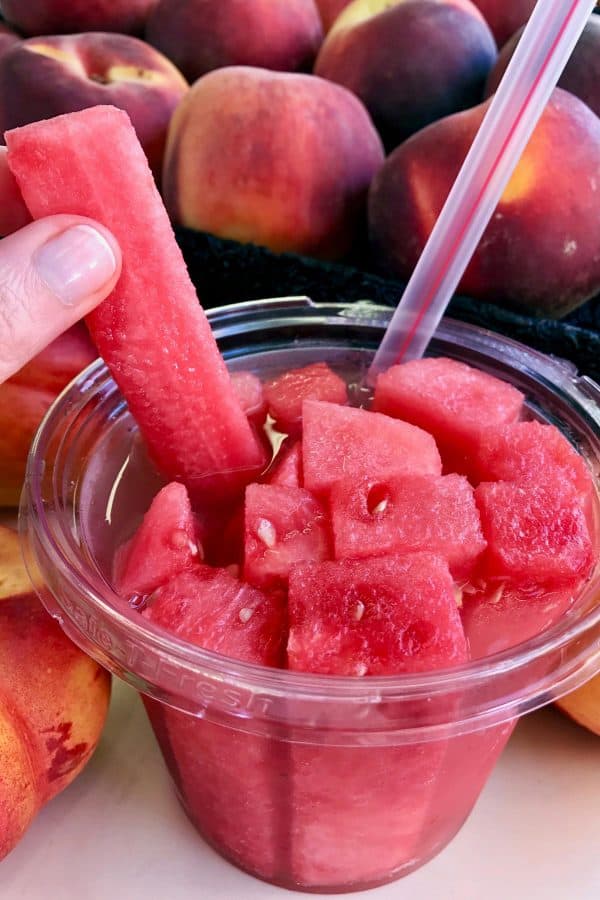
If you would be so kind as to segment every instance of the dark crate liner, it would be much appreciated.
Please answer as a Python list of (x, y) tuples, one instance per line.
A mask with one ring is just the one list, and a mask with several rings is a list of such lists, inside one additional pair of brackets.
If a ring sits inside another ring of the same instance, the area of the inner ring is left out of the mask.
[[(350, 266), (323, 262), (291, 254), (275, 254), (263, 248), (220, 239), (208, 234), (178, 228), (177, 237), (202, 303), (206, 308), (249, 300), (292, 295), (306, 295), (316, 302), (333, 302), (367, 300), (394, 307), (402, 294), (403, 284)], [(568, 360), (575, 364), (580, 372), (600, 381), (600, 297), (591, 301), (562, 320), (541, 319), (520, 314), (467, 297), (456, 296), (449, 306), (449, 316), (490, 329), (520, 341), (543, 352)]]

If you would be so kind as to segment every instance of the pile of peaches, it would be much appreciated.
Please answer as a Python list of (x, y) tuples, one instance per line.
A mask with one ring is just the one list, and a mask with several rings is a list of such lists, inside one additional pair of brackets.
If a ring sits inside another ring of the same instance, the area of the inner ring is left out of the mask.
[[(535, 4), (531, 0), (94, 0), (0, 0), (0, 131), (97, 104), (111, 103), (129, 113), (173, 222), (222, 237), (329, 260), (366, 260), (376, 270), (406, 280), (415, 264)], [(484, 301), (561, 317), (600, 291), (600, 16), (592, 16), (463, 278), (459, 290)], [(18, 560), (15, 534), (0, 528), (0, 859), (13, 847), (41, 805), (76, 775), (97, 745), (108, 703), (109, 676), (71, 645), (38, 604)], [(65, 334), (0, 389), (0, 506), (13, 506), (18, 500), (28, 446), (41, 418), (59, 392), (96, 354), (82, 325)], [(0, 235), (8, 234), (29, 220), (0, 146)], [(600, 733), (599, 681), (564, 703), (576, 717)]]

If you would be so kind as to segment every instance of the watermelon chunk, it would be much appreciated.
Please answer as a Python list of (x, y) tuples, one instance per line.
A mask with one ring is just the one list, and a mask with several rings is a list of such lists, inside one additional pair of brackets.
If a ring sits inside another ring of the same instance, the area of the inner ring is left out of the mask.
[(425, 671), (452, 666), (466, 660), (466, 644), (449, 570), (446, 561), (430, 553), (417, 553), (409, 555), (315, 563), (300, 563), (291, 570), (289, 582), (289, 619), (288, 664), (290, 669), (324, 674), (347, 675), (379, 675)]
[(168, 631), (194, 644), (230, 657), (269, 666), (282, 665), (285, 642), (285, 622), (284, 611), (275, 597), (243, 583), (224, 570), (201, 565), (190, 571), (182, 573), (154, 592), (151, 605), (141, 613), (144, 617)]
[(522, 410), (524, 397), (516, 388), (486, 373), (454, 360), (445, 358), (425, 358), (394, 366), (379, 376), (376, 384), (373, 408), (378, 411), (414, 424), (431, 433), (437, 442), (446, 471), (454, 471), (467, 475), (471, 475), (471, 460), (481, 440), (488, 431), (518, 420)]
[(557, 587), (578, 582), (588, 575), (593, 559), (592, 544), (579, 496), (570, 483), (559, 480), (552, 484), (546, 479), (544, 483), (524, 482), (483, 482), (476, 488), (475, 495), (480, 512), (483, 534), (489, 544), (481, 562), (484, 576), (507, 579), (514, 583), (537, 582)]
[(524, 421), (510, 424), (497, 431), (492, 431), (484, 435), (477, 450), (475, 464), (480, 481), (507, 481), (538, 480), (550, 472), (553, 480), (563, 478), (572, 483), (583, 498), (593, 498), (595, 491), (590, 471), (582, 457), (555, 426), (534, 421)]
[(457, 475), (440, 476), (426, 475), (411, 475), (385, 480), (363, 479), (359, 481), (349, 478), (334, 485), (330, 497), (336, 559), (378, 556), (393, 552), (407, 553), (425, 550), (437, 554), (446, 560), (455, 579), (464, 579), (469, 577), (479, 556), (486, 547), (472, 488), (465, 477)]
[[(289, 822), (287, 799), (281, 788), (281, 753), (277, 740), (236, 730), (235, 705), (229, 723), (232, 727), (188, 714), (147, 698), (146, 707), (179, 793), (193, 822), (213, 845), (226, 848), (229, 856), (239, 865), (271, 878), (275, 877), (281, 864), (281, 822)], [(241, 583), (226, 572), (201, 567), (183, 574), (157, 592), (155, 601), (143, 615), (182, 638), (211, 650), (264, 666), (282, 665), (285, 642), (284, 609), (278, 599)], [(210, 685), (206, 684), (207, 703), (210, 707)], [(229, 699), (235, 704), (237, 691), (232, 690)], [(200, 682), (198, 699), (204, 696)]]
[(361, 409), (346, 407), (320, 401), (304, 401), (302, 446), (304, 485), (308, 490), (316, 492), (326, 491), (336, 482), (349, 475), (357, 480), (364, 477), (383, 479), (405, 474), (441, 474), (441, 461), (434, 439), (421, 429), (407, 423)]
[(555, 589), (534, 582), (515, 585), (505, 582), (496, 583), (471, 592), (463, 591), (461, 615), (471, 658), (481, 658), (511, 648), (541, 633), (558, 621), (573, 604), (582, 586), (582, 582), (578, 582), (567, 588)]
[(308, 400), (319, 400), (344, 405), (348, 400), (346, 383), (322, 361), (302, 368), (289, 370), (266, 384), (264, 390), (270, 413), (280, 429), (289, 433), (299, 431), (301, 424), (303, 401)]
[(204, 313), (199, 304), (145, 157), (126, 112), (105, 105), (38, 122), (5, 133), (9, 164), (34, 219), (62, 212), (92, 217), (107, 226), (119, 241), (123, 256), (122, 276), (111, 296), (86, 318), (93, 339), (121, 390), (159, 469), (170, 479), (185, 483), (192, 497), (237, 488), (250, 481), (263, 464), (264, 454), (245, 416)]
[(243, 371), (231, 373), (231, 378), (234, 389), (245, 415), (256, 425), (262, 425), (266, 416), (267, 410), (267, 406), (262, 383), (258, 377), (251, 372)]
[[(447, 838), (450, 809), (456, 810), (456, 798), (440, 799), (453, 770), (448, 763), (449, 741), (442, 740), (387, 747), (292, 746), (292, 796), (293, 822), (291, 864), (296, 883), (316, 887), (336, 883), (347, 884), (349, 889), (359, 881), (376, 883), (418, 859), (423, 840), (431, 840), (431, 827), (440, 827), (440, 842)], [(408, 556), (297, 565), (290, 575), (290, 635), (288, 643), (289, 667), (304, 671), (349, 675), (387, 674), (450, 666), (466, 660), (466, 644), (454, 597), (452, 580), (445, 561), (427, 553)], [(332, 718), (331, 730), (335, 733), (337, 718), (333, 709), (323, 709), (319, 726), (326, 729), (328, 713)], [(422, 704), (415, 704), (415, 726), (418, 722)], [(446, 702), (444, 714), (453, 716)]]
[(117, 555), (115, 582), (118, 591), (124, 598), (136, 594), (142, 595), (150, 593), (185, 570), (191, 568), (202, 556), (202, 549), (197, 544), (196, 523), (185, 486), (173, 481), (166, 486), (156, 495), (141, 524), (131, 541), (123, 548), (124, 552)]
[(288, 448), (284, 448), (280, 451), (267, 475), (266, 480), (268, 484), (292, 487), (303, 487), (301, 444), (298, 440)]
[(244, 577), (250, 583), (259, 586), (286, 583), (291, 567), (296, 563), (306, 561), (320, 562), (330, 557), (330, 531), (324, 508), (309, 492), (301, 488), (272, 485), (251, 484), (246, 488), (245, 524)]

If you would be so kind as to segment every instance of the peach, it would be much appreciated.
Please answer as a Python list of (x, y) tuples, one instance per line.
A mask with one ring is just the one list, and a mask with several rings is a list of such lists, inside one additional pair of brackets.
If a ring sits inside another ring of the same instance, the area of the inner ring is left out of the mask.
[(156, 0), (33, 0), (0, 0), (0, 10), (5, 19), (25, 34), (30, 36), (89, 31), (112, 31), (126, 33), (141, 33), (146, 19)]
[(168, 124), (175, 107), (188, 88), (186, 81), (174, 66), (154, 48), (131, 36), (95, 32), (86, 34), (32, 38), (19, 43), (0, 56), (0, 132), (42, 119), (100, 104), (112, 104), (125, 110), (129, 115), (156, 175), (160, 173)]
[(265, 245), (276, 252), (291, 251), (326, 258), (338, 258), (349, 252), (363, 232), (367, 189), (373, 176), (383, 161), (383, 147), (367, 113), (359, 100), (344, 88), (310, 75), (274, 72), (250, 67), (232, 67), (211, 72), (196, 82), (177, 109), (170, 126), (163, 179), (165, 204), (175, 222), (239, 241)]
[(0, 54), (10, 47), (19, 42), (21, 39), (12, 29), (0, 22)]
[[(563, 315), (600, 291), (600, 121), (583, 102), (563, 90), (556, 89), (505, 191), (462, 280), (459, 290), (482, 300), (554, 316)], [(439, 121), (413, 137), (392, 153), (374, 180), (369, 197), (369, 226), (373, 252), (383, 268), (404, 279), (410, 275), (436, 220), (490, 102)]]
[(595, 734), (600, 735), (600, 675), (597, 675), (581, 687), (557, 701), (556, 704), (560, 710), (576, 722)]
[(84, 368), (95, 358), (97, 354), (83, 325), (77, 325), (58, 338), (11, 379), (0, 386), (0, 506), (13, 506), (18, 504), (29, 448), (41, 420), (62, 389)]
[(344, 8), (348, 6), (351, 0), (316, 0), (316, 4), (319, 11), (325, 32), (329, 31), (334, 22)]
[(110, 676), (69, 641), (54, 620), (45, 612), (31, 587), (21, 559), (17, 534), (0, 526), (0, 771), (0, 860), (12, 849), (42, 806), (72, 781), (88, 761), (98, 741), (105, 721), (110, 693)]
[(323, 36), (320, 18), (313, 0), (192, 0), (160, 0), (147, 21), (146, 39), (176, 64), (190, 82), (212, 70), (231, 65), (247, 65), (282, 71), (306, 70), (312, 65)]
[(506, 41), (512, 36), (517, 29), (526, 24), (538, 0), (473, 0), (489, 25), (499, 48), (503, 46)]
[(496, 46), (490, 31), (477, 9), (467, 0), (358, 0), (346, 8), (335, 22), (320, 51), (315, 66), (315, 74), (340, 84), (353, 91), (364, 103), (389, 150), (407, 137), (435, 120), (478, 103), (482, 98), (486, 78), (496, 59)]
[[(592, 15), (587, 23), (581, 36), (557, 84), (582, 100), (600, 117), (600, 91), (598, 87), (600, 80), (600, 16)], [(493, 69), (490, 73), (486, 88), (486, 95), (492, 95), (497, 88), (520, 39), (523, 29), (519, 29), (504, 46)]]
[(7, 157), (7, 150), (6, 146), (0, 146), (0, 238), (10, 234), (27, 224), (31, 221), (31, 217), (22, 197), (20, 190), (14, 177), (8, 166)]

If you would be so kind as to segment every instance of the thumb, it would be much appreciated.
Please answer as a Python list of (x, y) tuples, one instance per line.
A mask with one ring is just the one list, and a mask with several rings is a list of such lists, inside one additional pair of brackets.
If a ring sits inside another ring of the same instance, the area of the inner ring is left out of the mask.
[(121, 254), (116, 240), (107, 229), (91, 220), (72, 215), (60, 215), (45, 218), (28, 225), (0, 242), (0, 383), (13, 374), (55, 338), (91, 310), (110, 293), (119, 277), (121, 266)]

